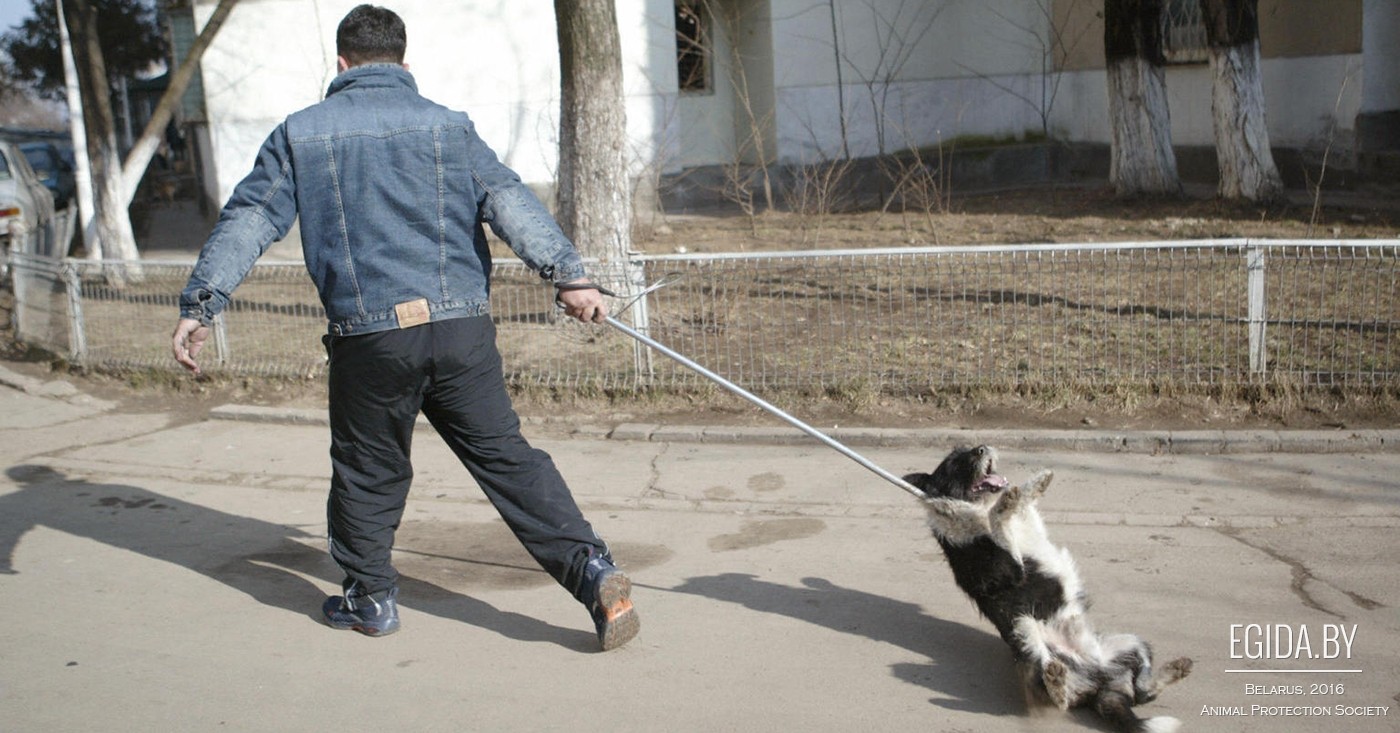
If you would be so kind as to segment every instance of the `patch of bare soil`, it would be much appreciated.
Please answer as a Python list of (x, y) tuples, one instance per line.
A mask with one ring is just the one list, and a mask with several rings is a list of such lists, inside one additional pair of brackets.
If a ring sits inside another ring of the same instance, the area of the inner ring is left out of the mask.
[(1314, 209), (1314, 201), (1302, 194), (1271, 206), (1231, 203), (1210, 197), (1119, 199), (1106, 188), (1048, 187), (970, 196), (951, 200), (938, 211), (872, 212), (820, 215), (770, 212), (753, 217), (738, 215), (660, 217), (637, 245), (649, 253), (752, 251), (950, 245), (1151, 241), (1217, 238), (1331, 239), (1390, 239), (1400, 237), (1400, 204), (1395, 191), (1374, 190), (1331, 195)]
[[(974, 196), (953, 200), (937, 212), (865, 212), (817, 216), (777, 213), (751, 218), (736, 214), (660, 217), (639, 232), (635, 246), (650, 253), (747, 251), (1050, 242), (1138, 241), (1238, 237), (1335, 239), (1400, 238), (1400, 198), (1391, 194), (1334, 196), (1317, 208), (1304, 196), (1272, 208), (1229, 204), (1207, 197), (1122, 201), (1100, 188), (1044, 188)], [(1366, 393), (1245, 386), (1209, 391), (1127, 389), (1098, 385), (1031, 393), (958, 392), (909, 398), (880, 395), (764, 395), (778, 406), (814, 426), (1117, 429), (1257, 428), (1332, 429), (1395, 427), (1400, 390), (1394, 387)], [(0, 316), (7, 330), (0, 338), (0, 358), (10, 370), (38, 378), (68, 380), (88, 394), (115, 402), (128, 411), (165, 412), (196, 421), (218, 405), (231, 403), (308, 408), (324, 408), (325, 381), (230, 377), (197, 380), (174, 371), (113, 374), (82, 372), (15, 343), (9, 328), (9, 291), (0, 293)], [(689, 394), (608, 396), (524, 390), (515, 397), (519, 413), (550, 424), (645, 422), (676, 424), (774, 425), (782, 422), (716, 386)]]

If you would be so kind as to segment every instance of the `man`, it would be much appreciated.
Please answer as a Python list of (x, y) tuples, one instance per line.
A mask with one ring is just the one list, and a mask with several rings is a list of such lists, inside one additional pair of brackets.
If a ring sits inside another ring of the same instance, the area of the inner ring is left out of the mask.
[(322, 102), (290, 115), (264, 142), (251, 173), (236, 187), (203, 249), (180, 299), (180, 319), (173, 335), (174, 358), (195, 374), (212, 318), (222, 310), (257, 258), (300, 217), (305, 263), (327, 312), (332, 475), (328, 507), (329, 551), (345, 573), (342, 595), (329, 597), (322, 608), (328, 625), (377, 637), (398, 630), (397, 578), (389, 556), (411, 482), (410, 445), (416, 417), (421, 411), (462, 462), (535, 560), (588, 608), (605, 651), (628, 642), (640, 628), (627, 577), (613, 565), (608, 548), (586, 521), (549, 456), (525, 442), (505, 388), (488, 301), (490, 256), (483, 226), (488, 223), (522, 260), (555, 284), (566, 313), (584, 322), (602, 322), (608, 314), (600, 293), (588, 282), (579, 254), (538, 200), (480, 139), (467, 115), (440, 106), (420, 96), (403, 60), (407, 41), (403, 21), (389, 9), (360, 4), (343, 19), (337, 30), (337, 74)]

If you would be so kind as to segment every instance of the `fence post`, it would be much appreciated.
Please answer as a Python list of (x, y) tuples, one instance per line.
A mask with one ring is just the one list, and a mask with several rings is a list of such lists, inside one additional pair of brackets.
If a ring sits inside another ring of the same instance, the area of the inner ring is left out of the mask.
[(60, 276), (63, 282), (68, 304), (69, 320), (69, 340), (70, 360), (80, 366), (85, 366), (86, 352), (85, 323), (83, 313), (80, 272), (77, 265), (69, 260), (64, 260), (60, 268)]
[[(642, 253), (633, 251), (628, 253), (626, 277), (629, 285), (627, 292), (641, 293), (647, 288), (645, 263)], [(634, 366), (638, 381), (644, 384), (651, 384), (654, 378), (653, 352), (640, 341), (633, 340)], [(649, 335), (649, 323), (648, 296), (642, 296), (636, 300), (631, 307), (633, 328), (644, 335)]]
[(1247, 267), (1249, 366), (1252, 375), (1263, 375), (1267, 370), (1266, 323), (1265, 276), (1265, 248), (1254, 246), (1247, 249)]
[(227, 364), (230, 356), (225, 322), (222, 313), (214, 316), (211, 329), (214, 340), (217, 357), (217, 363), (221, 366)]

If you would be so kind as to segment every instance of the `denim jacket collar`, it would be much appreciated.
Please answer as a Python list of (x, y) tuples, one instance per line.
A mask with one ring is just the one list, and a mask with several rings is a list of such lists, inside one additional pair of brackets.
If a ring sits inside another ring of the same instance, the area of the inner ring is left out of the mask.
[(416, 82), (408, 70), (398, 63), (371, 63), (353, 67), (337, 75), (331, 82), (326, 93), (327, 97), (348, 88), (392, 87), (401, 86), (416, 93), (417, 89)]

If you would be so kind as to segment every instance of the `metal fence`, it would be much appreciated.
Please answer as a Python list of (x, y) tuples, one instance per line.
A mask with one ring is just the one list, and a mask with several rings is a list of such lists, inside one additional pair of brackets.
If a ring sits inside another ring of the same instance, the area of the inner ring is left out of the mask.
[[(598, 272), (610, 282), (651, 283), (670, 273), (676, 282), (654, 291), (627, 311), (624, 321), (750, 390), (869, 390), (908, 395), (945, 387), (1168, 382), (1193, 386), (1280, 379), (1300, 386), (1400, 386), (1400, 241), (1219, 241), (1029, 245), (636, 257), (613, 272)], [(18, 337), (88, 367), (176, 369), (167, 342), (190, 263), (58, 261), (11, 255)], [(495, 272), (491, 304), (509, 377), (517, 385), (580, 388), (687, 387), (704, 380), (605, 326), (580, 325), (554, 312), (551, 290), (515, 260), (501, 260)], [(324, 313), (301, 263), (259, 263), (219, 320), (204, 359), (210, 372), (315, 377), (324, 371)]]

